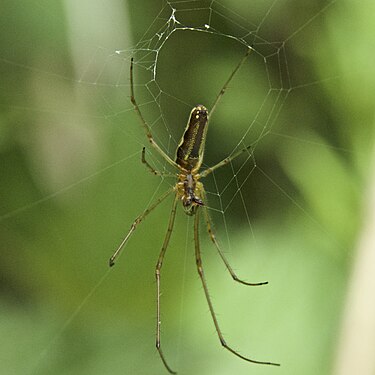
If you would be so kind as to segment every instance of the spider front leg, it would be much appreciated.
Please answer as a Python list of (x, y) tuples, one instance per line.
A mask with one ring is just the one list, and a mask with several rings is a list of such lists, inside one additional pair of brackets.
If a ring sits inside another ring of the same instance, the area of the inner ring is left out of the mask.
[(259, 361), (251, 359), (242, 355), (228, 345), (225, 340), (219, 326), (215, 311), (214, 310), (211, 299), (209, 295), (208, 289), (204, 273), (203, 266), (201, 258), (199, 238), (199, 209), (198, 209), (195, 216), (194, 227), (195, 254), (197, 268), (199, 276), (201, 280), (206, 299), (208, 304), (212, 319), (214, 323), (216, 331), (222, 346), (233, 354), (242, 359), (248, 362), (259, 364), (268, 365), (280, 366), (279, 364), (270, 362)]
[(131, 58), (130, 71), (130, 95), (131, 101), (138, 116), (141, 122), (141, 124), (145, 131), (147, 137), (150, 143), (155, 150), (171, 165), (178, 169), (179, 167), (176, 162), (171, 159), (160, 147), (153, 138), (150, 127), (144, 118), (142, 114), (135, 98), (134, 92), (134, 88), (133, 67), (134, 60), (135, 59)]
[(214, 112), (217, 106), (217, 105), (224, 94), (230, 83), (237, 72), (245, 62), (250, 54), (250, 53), (255, 50), (251, 47), (248, 47), (248, 48), (244, 56), (237, 65), (230, 75), (217, 96), (211, 109), (211, 117)]

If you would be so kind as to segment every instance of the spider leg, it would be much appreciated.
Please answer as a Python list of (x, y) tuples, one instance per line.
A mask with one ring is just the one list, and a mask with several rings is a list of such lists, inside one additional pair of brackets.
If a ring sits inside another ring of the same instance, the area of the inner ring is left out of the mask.
[[(256, 286), (265, 285), (269, 282), (250, 283), (238, 278), (234, 271), (230, 265), (224, 254), (219, 246), (212, 228), (212, 222), (208, 211), (207, 206), (203, 206), (204, 214), (208, 233), (218, 252), (227, 269), (234, 280), (242, 284), (252, 286)], [(205, 199), (205, 195), (204, 193), (204, 197)]]
[(217, 169), (228, 164), (239, 156), (246, 152), (250, 153), (250, 155), (253, 155), (251, 151), (252, 147), (251, 145), (242, 149), (228, 157), (224, 159), (212, 167), (206, 168), (203, 172), (199, 174), (199, 177), (205, 177)]
[(130, 237), (137, 227), (148, 214), (152, 211), (168, 196), (174, 189), (174, 187), (167, 191), (162, 195), (150, 206), (140, 215), (137, 217), (131, 226), (129, 231), (120, 244), (117, 249), (114, 253), (110, 258), (109, 261), (109, 266), (112, 267), (115, 263), (115, 261), (118, 256)]
[(244, 63), (253, 49), (252, 47), (249, 47), (245, 55), (240, 61), (224, 84), (222, 88), (217, 96), (211, 109), (210, 113), (211, 117), (215, 110), (218, 103), (224, 94), (228, 86), (235, 75), (240, 68)]
[(160, 304), (160, 298), (161, 294), (160, 289), (160, 282), (161, 270), (165, 253), (167, 249), (170, 239), (174, 224), (176, 212), (176, 208), (178, 200), (178, 196), (177, 193), (172, 206), (170, 215), (168, 227), (166, 235), (164, 241), (156, 266), (155, 270), (155, 274), (157, 286), (157, 314), (156, 337), (156, 347), (158, 351), (162, 361), (168, 372), (172, 374), (177, 374), (169, 366), (164, 356), (161, 346), (161, 327)]
[(139, 117), (142, 125), (146, 133), (146, 135), (150, 143), (155, 150), (171, 165), (178, 169), (180, 169), (179, 168), (178, 164), (169, 157), (160, 147), (153, 138), (150, 127), (144, 118), (136, 101), (134, 93), (134, 89), (133, 68), (133, 58), (131, 58), (130, 71), (130, 87), (131, 101), (133, 105), (135, 110)]
[(147, 162), (146, 157), (145, 147), (143, 147), (142, 152), (141, 160), (143, 164), (145, 164), (151, 173), (157, 176), (168, 177), (176, 177), (176, 174), (168, 173), (161, 172), (155, 169)]
[(246, 361), (253, 363), (259, 364), (279, 366), (280, 365), (275, 363), (269, 362), (259, 361), (251, 359), (242, 355), (228, 345), (225, 340), (218, 324), (218, 322), (212, 303), (211, 299), (209, 295), (208, 289), (205, 277), (201, 258), (199, 238), (199, 208), (195, 214), (194, 229), (195, 253), (197, 269), (201, 280), (207, 302), (208, 304), (212, 319), (214, 323), (216, 331), (222, 346), (230, 352), (240, 358)]

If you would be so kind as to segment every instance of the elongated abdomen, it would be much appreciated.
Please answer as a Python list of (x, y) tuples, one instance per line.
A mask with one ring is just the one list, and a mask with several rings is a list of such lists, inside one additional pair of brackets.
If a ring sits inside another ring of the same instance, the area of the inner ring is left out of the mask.
[(176, 159), (176, 163), (188, 171), (192, 171), (197, 172), (202, 164), (203, 159), (205, 140), (208, 126), (208, 110), (202, 105), (198, 105), (192, 109), (187, 126), (184, 133), (177, 150)]

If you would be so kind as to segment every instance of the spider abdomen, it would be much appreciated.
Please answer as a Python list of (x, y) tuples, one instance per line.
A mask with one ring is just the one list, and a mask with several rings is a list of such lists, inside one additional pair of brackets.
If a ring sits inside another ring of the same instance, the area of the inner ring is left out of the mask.
[(208, 110), (202, 105), (198, 105), (192, 109), (187, 126), (177, 149), (176, 158), (176, 163), (184, 169), (193, 172), (197, 172), (202, 164), (208, 121)]

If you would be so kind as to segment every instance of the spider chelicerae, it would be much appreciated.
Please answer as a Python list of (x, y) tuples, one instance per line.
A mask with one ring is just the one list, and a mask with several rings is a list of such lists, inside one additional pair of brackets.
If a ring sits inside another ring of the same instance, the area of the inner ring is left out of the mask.
[[(127, 234), (108, 262), (110, 266), (114, 265), (116, 259), (132, 234), (140, 223), (162, 202), (171, 194), (174, 193), (174, 198), (170, 214), (168, 227), (155, 269), (155, 273), (157, 288), (157, 313), (156, 336), (156, 346), (165, 367), (171, 374), (175, 374), (167, 362), (161, 347), (160, 285), (162, 264), (170, 239), (174, 224), (178, 201), (181, 201), (185, 213), (194, 217), (194, 236), (196, 265), (216, 331), (222, 346), (236, 356), (246, 361), (258, 364), (280, 366), (276, 363), (255, 360), (244, 356), (227, 344), (222, 333), (209, 295), (201, 257), (199, 235), (200, 212), (202, 211), (209, 235), (227, 269), (234, 280), (245, 285), (257, 286), (267, 284), (267, 282), (249, 283), (238, 278), (219, 246), (212, 229), (212, 222), (206, 204), (206, 196), (203, 184), (199, 181), (219, 168), (229, 163), (243, 153), (251, 153), (251, 146), (244, 148), (228, 157), (211, 167), (199, 172), (203, 161), (204, 148), (209, 119), (208, 111), (204, 105), (198, 105), (192, 109), (187, 126), (177, 149), (175, 161), (171, 159), (161, 148), (153, 138), (150, 127), (143, 116), (134, 96), (133, 57), (130, 66), (130, 87), (131, 101), (143, 127), (149, 142), (164, 160), (177, 170), (178, 174), (170, 174), (158, 171), (147, 162), (144, 147), (142, 151), (142, 162), (154, 175), (163, 176), (177, 176), (177, 183), (162, 195), (142, 213), (136, 218)], [(253, 49), (249, 47), (245, 56), (241, 59), (224, 84), (216, 98), (211, 110), (211, 115), (236, 73), (244, 63)]]

